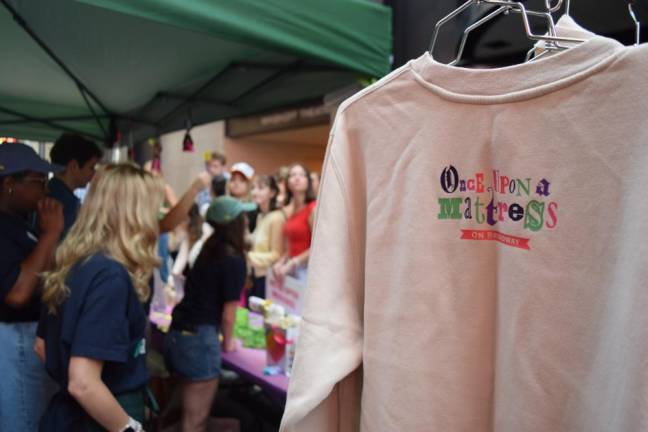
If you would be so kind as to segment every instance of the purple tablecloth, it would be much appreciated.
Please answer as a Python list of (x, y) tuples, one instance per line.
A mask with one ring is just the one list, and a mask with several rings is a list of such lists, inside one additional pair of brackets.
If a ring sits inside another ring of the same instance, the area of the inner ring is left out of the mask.
[(288, 385), (288, 377), (284, 375), (270, 376), (263, 375), (263, 370), (266, 365), (266, 351), (259, 349), (243, 348), (239, 340), (236, 340), (237, 347), (236, 351), (228, 353), (222, 353), (222, 360), (223, 366), (234, 371), (263, 388), (274, 398), (278, 401), (285, 402)]

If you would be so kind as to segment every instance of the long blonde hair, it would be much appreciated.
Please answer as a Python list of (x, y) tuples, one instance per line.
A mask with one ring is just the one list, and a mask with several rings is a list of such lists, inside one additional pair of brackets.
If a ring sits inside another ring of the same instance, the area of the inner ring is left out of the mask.
[(157, 243), (159, 231), (157, 216), (164, 192), (152, 176), (135, 165), (127, 164), (107, 165), (95, 176), (75, 223), (55, 253), (55, 271), (45, 274), (45, 286), (43, 294), (43, 301), (48, 307), (49, 312), (54, 314), (71, 292), (65, 282), (72, 267), (81, 260), (87, 259), (97, 253), (103, 253), (120, 263), (126, 268), (140, 301), (145, 301), (149, 295), (149, 279), (154, 268), (159, 265), (157, 250)]

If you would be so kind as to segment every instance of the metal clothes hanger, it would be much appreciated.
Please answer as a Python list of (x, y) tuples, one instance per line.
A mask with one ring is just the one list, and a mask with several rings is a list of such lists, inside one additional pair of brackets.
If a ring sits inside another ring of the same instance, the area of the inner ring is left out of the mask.
[[(448, 22), (469, 8), (474, 5), (489, 5), (500, 6), (495, 10), (468, 27), (464, 32), (457, 57), (449, 65), (455, 65), (460, 61), (466, 42), (468, 34), (476, 28), (491, 20), (502, 13), (508, 14), (512, 13), (519, 14), (522, 19), (527, 37), (532, 40), (537, 41), (545, 41), (547, 49), (568, 49), (566, 47), (559, 45), (559, 42), (572, 43), (579, 43), (585, 41), (581, 39), (556, 36), (555, 27), (551, 12), (559, 9), (562, 5), (563, 0), (558, 0), (557, 5), (551, 6), (551, 0), (545, 0), (545, 4), (547, 8), (547, 12), (537, 12), (528, 10), (521, 2), (506, 0), (468, 0), (456, 9), (442, 19), (436, 24), (429, 50), (429, 54), (433, 57), (433, 52), (437, 41), (440, 28)], [(549, 30), (547, 35), (537, 35), (532, 32), (529, 20), (529, 16), (537, 16), (544, 17), (549, 22)]]
[(467, 41), (469, 35), (474, 29), (479, 27), (485, 23), (506, 12), (510, 9), (506, 6), (500, 6), (495, 10), (472, 24), (466, 28), (463, 34), (458, 51), (457, 55), (455, 59), (449, 63), (450, 66), (454, 66), (458, 64), (463, 54)]
[[(563, 50), (567, 48), (561, 46), (557, 46), (552, 43), (547, 43), (542, 47), (542, 51), (538, 52), (538, 46), (535, 45), (531, 47), (527, 53), (525, 58), (525, 62), (532, 62), (539, 59), (544, 56), (548, 55), (553, 51)], [(549, 34), (557, 35), (554, 29), (552, 34), (550, 30)]]
[[(537, 60), (542, 57), (549, 54), (553, 51), (557, 49), (566, 49), (566, 47), (561, 47), (556, 44), (548, 43), (543, 47), (543, 50), (538, 54), (538, 48), (535, 44), (526, 54), (525, 62), (531, 62)], [(551, 6), (551, 0), (545, 0), (545, 6), (549, 15), (560, 10), (564, 1), (562, 0), (558, 0), (555, 6)], [(557, 36), (557, 32), (553, 20), (550, 20), (549, 35), (553, 36)], [(566, 0), (566, 11), (569, 7), (570, 0)]]
[(636, 35), (635, 44), (636, 46), (640, 44), (641, 28), (641, 24), (636, 15), (634, 11), (634, 5), (636, 4), (636, 0), (629, 0), (628, 3), (628, 7), (630, 16), (634, 22), (636, 27)]
[[(487, 22), (502, 14), (515, 13), (522, 13), (518, 10), (512, 9), (508, 6), (500, 6), (492, 12), (466, 28), (462, 37), (457, 56), (449, 65), (453, 66), (459, 63), (466, 45), (470, 33), (475, 29)], [(549, 30), (548, 31), (550, 36), (556, 36), (555, 24), (549, 12), (545, 13), (527, 10), (526, 15), (541, 17), (547, 20)], [(563, 47), (554, 42), (550, 42), (546, 47), (547, 50), (567, 49)], [(540, 58), (539, 54), (536, 58)], [(547, 4), (550, 2), (547, 0)], [(563, 0), (559, 0), (560, 3)]]

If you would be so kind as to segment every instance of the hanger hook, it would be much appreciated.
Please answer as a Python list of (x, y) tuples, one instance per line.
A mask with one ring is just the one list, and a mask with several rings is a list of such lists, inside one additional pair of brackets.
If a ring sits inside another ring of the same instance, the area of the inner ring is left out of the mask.
[(571, 1), (569, 0), (565, 0), (565, 15), (570, 16), (570, 5)]
[(557, 0), (557, 2), (555, 6), (552, 6), (551, 3), (552, 3), (551, 0), (545, 0), (545, 5), (548, 12), (553, 13), (558, 11), (562, 6), (564, 0)]
[(474, 4), (479, 4), (481, 0), (468, 0), (458, 8), (449, 14), (438, 21), (435, 27), (430, 45), (428, 51), (431, 57), (434, 57), (434, 51), (440, 30), (441, 27), (464, 11), (470, 7)]
[(639, 45), (640, 43), (641, 28), (641, 24), (636, 15), (633, 7), (635, 3), (635, 0), (629, 0), (628, 3), (629, 14), (634, 22), (636, 27), (636, 36), (635, 45)]

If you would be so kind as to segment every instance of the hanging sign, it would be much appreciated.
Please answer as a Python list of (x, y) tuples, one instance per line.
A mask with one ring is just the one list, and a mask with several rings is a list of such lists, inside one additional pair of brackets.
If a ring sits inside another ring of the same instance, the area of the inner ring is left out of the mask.
[(226, 136), (233, 138), (237, 138), (262, 133), (326, 124), (330, 124), (330, 109), (321, 103), (315, 103), (299, 107), (279, 110), (258, 115), (233, 119), (228, 120), (226, 124)]
[(279, 281), (273, 276), (272, 271), (269, 271), (266, 280), (266, 297), (274, 302), (284, 307), (288, 312), (301, 317), (304, 293), (306, 288), (306, 279), (290, 276), (286, 276), (282, 282)]

